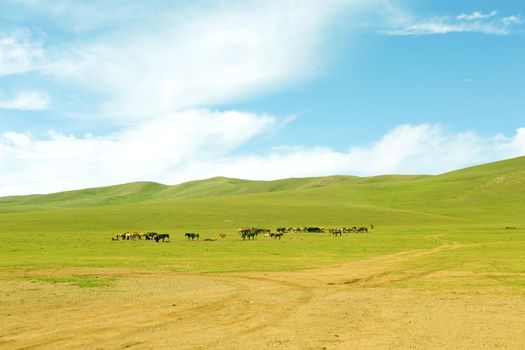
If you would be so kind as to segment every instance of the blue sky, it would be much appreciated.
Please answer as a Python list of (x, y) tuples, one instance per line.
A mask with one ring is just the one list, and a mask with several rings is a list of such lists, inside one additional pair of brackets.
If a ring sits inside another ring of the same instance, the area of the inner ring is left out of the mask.
[(254, 179), (267, 179), (338, 174), (369, 175), (393, 173), (438, 173), (485, 162), (525, 155), (525, 3), (521, 1), (411, 1), (407, 0), (205, 1), (75, 1), (3, 0), (0, 6), (0, 195), (48, 192), (142, 180), (172, 183), (220, 175)]

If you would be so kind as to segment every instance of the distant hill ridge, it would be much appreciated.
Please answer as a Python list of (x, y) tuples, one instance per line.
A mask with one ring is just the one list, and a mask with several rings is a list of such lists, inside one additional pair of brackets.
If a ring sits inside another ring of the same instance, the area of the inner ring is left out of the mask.
[(281, 179), (270, 181), (258, 181), (219, 177), (188, 182), (171, 186), (153, 182), (136, 182), (118, 185), (69, 191), (42, 195), (11, 196), (0, 198), (0, 209), (11, 207), (39, 207), (70, 208), (143, 203), (166, 202), (183, 199), (220, 197), (227, 196), (268, 195), (278, 192), (288, 192), (299, 193), (314, 190), (328, 192), (353, 194), (354, 200), (375, 203), (379, 202), (393, 204), (396, 200), (402, 203), (404, 198), (417, 197), (419, 201), (432, 198), (443, 201), (471, 197), (488, 198), (506, 196), (513, 198), (517, 195), (525, 195), (525, 157), (511, 159), (467, 168), (435, 176), (423, 175), (388, 175), (368, 177), (344, 176), (335, 176)]

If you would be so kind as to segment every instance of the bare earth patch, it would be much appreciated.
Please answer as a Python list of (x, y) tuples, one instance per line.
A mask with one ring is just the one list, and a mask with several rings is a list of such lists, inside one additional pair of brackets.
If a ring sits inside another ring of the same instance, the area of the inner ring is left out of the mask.
[[(525, 301), (522, 296), (491, 289), (473, 289), (466, 286), (451, 289), (428, 291), (396, 287), (398, 283), (412, 280), (450, 278), (449, 274), (439, 272), (411, 273), (400, 270), (400, 263), (420, 256), (459, 247), (455, 244), (367, 259), (334, 267), (297, 272), (233, 274), (185, 274), (157, 271), (102, 269), (7, 271), (0, 272), (0, 349), (317, 349), (523, 349), (525, 344), (525, 328), (523, 324)], [(97, 277), (104, 281), (100, 286)]]

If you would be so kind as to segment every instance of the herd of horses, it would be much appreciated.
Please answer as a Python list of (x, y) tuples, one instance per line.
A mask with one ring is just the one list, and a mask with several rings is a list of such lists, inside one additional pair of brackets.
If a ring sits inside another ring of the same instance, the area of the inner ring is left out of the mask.
[[(369, 228), (365, 226), (355, 227), (332, 227), (328, 228), (322, 227), (277, 227), (276, 232), (272, 232), (271, 229), (265, 228), (249, 227), (238, 229), (237, 232), (243, 240), (252, 240), (261, 234), (267, 239), (281, 239), (285, 233), (299, 233), (303, 232), (312, 233), (323, 233), (327, 232), (335, 237), (342, 236), (343, 233), (364, 233), (369, 232)], [(147, 232), (122, 232), (112, 237), (112, 240), (154, 240), (157, 242), (169, 242), (170, 235), (165, 233)], [(199, 233), (185, 233), (184, 237), (189, 240), (199, 240)], [(220, 233), (219, 236), (223, 239), (227, 238), (225, 233)], [(370, 230), (374, 227), (371, 223)]]
[(116, 235), (112, 237), (112, 240), (143, 240), (141, 239), (148, 240), (154, 240), (159, 243), (162, 239), (162, 242), (169, 241), (169, 234), (152, 232), (124, 232)]
[[(256, 228), (258, 227), (242, 228), (237, 230), (243, 240), (255, 239), (259, 234), (263, 234), (266, 238), (281, 239), (285, 233), (299, 233), (303, 232), (314, 233), (323, 233), (327, 232), (335, 237), (342, 236), (343, 233), (365, 233), (369, 232), (369, 228), (365, 226), (354, 226), (352, 227), (332, 227), (328, 228), (322, 227), (279, 227), (276, 229), (276, 233), (271, 233), (271, 230), (267, 228)], [(375, 225), (371, 224), (370, 229), (371, 231)]]
[[(284, 233), (298, 233), (302, 232), (317, 233), (323, 233), (328, 231), (329, 233), (334, 234), (354, 232), (368, 232), (368, 227), (364, 226), (359, 227), (355, 226), (351, 227), (331, 227), (327, 229), (324, 227), (280, 227), (276, 229), (277, 232)], [(373, 224), (370, 224), (370, 230), (372, 230), (374, 226)]]

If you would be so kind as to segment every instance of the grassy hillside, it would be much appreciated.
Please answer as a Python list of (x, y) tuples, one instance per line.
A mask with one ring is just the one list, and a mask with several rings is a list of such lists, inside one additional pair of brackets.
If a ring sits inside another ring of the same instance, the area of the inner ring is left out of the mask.
[[(91, 218), (91, 222), (104, 222), (99, 219), (95, 220), (99, 213), (110, 213), (115, 223), (114, 228), (120, 227), (119, 217), (133, 225), (146, 220), (142, 216), (155, 217), (154, 222), (158, 224), (177, 222), (182, 218), (194, 220), (205, 212), (205, 217), (229, 218), (237, 223), (268, 222), (267, 216), (272, 217), (271, 222), (285, 224), (290, 221), (301, 225), (305, 214), (311, 211), (308, 222), (332, 224), (344, 217), (351, 217), (360, 222), (379, 221), (389, 223), (416, 220), (420, 222), (446, 220), (487, 220), (519, 220), (525, 194), (525, 157), (513, 159), (469, 168), (437, 176), (394, 175), (370, 177), (332, 176), (326, 177), (287, 179), (271, 181), (252, 181), (219, 177), (169, 186), (151, 182), (142, 182), (42, 195), (0, 197), (0, 215), (17, 215), (33, 217), (37, 222), (44, 223), (54, 216), (66, 216), (72, 218), (79, 216)], [(21, 214), (15, 213), (47, 211), (44, 218), (29, 213)], [(82, 229), (79, 221), (75, 219), (75, 229)], [(287, 219), (276, 219), (282, 215)]]
[[(51, 194), (0, 198), (0, 267), (49, 266), (59, 265), (74, 266), (151, 266), (176, 264), (181, 270), (221, 271), (235, 265), (234, 270), (261, 270), (260, 261), (265, 261), (264, 269), (290, 269), (313, 266), (341, 260), (438, 245), (446, 242), (502, 244), (498, 259), (493, 261), (493, 266), (522, 266), (514, 262), (520, 250), (525, 249), (522, 231), (509, 232), (504, 226), (525, 226), (525, 156), (457, 171), (437, 176), (404, 176), (400, 175), (369, 177), (337, 176), (269, 181), (251, 181), (219, 177), (173, 186), (144, 182)], [(274, 228), (281, 226), (303, 226), (368, 225), (372, 223), (376, 226), (373, 235), (354, 236), (335, 241), (324, 235), (288, 236), (286, 245), (265, 245), (264, 241), (247, 243), (240, 241), (234, 229), (246, 226), (261, 226)], [(116, 233), (124, 231), (148, 231), (167, 232), (175, 236), (174, 244), (160, 247), (142, 242), (111, 242), (109, 238)], [(220, 244), (206, 246), (204, 242), (194, 245), (184, 240), (183, 233), (189, 231), (202, 233), (202, 238), (217, 238), (217, 232), (226, 232), (232, 245)], [(458, 259), (458, 264), (468, 264), (468, 259), (481, 258), (477, 255), (467, 256), (467, 261)]]
[(303, 210), (307, 207), (323, 213), (323, 207), (332, 210), (351, 210), (354, 216), (361, 216), (360, 212), (377, 212), (387, 216), (391, 213), (403, 214), (408, 212), (416, 217), (429, 217), (438, 216), (471, 219), (482, 219), (488, 215), (511, 219), (518, 216), (522, 198), (525, 194), (525, 157), (468, 168), (437, 176), (394, 175), (370, 177), (336, 176), (289, 179), (270, 181), (252, 181), (219, 177), (169, 186), (151, 182), (142, 182), (42, 195), (0, 197), (0, 213), (61, 209), (112, 207), (109, 211), (132, 211), (135, 206), (140, 212), (151, 208), (160, 213), (180, 212), (181, 208), (202, 209), (212, 206), (219, 206), (226, 210), (238, 211), (236, 203), (271, 211), (273, 207), (282, 213), (277, 204), (283, 208), (296, 206)]

